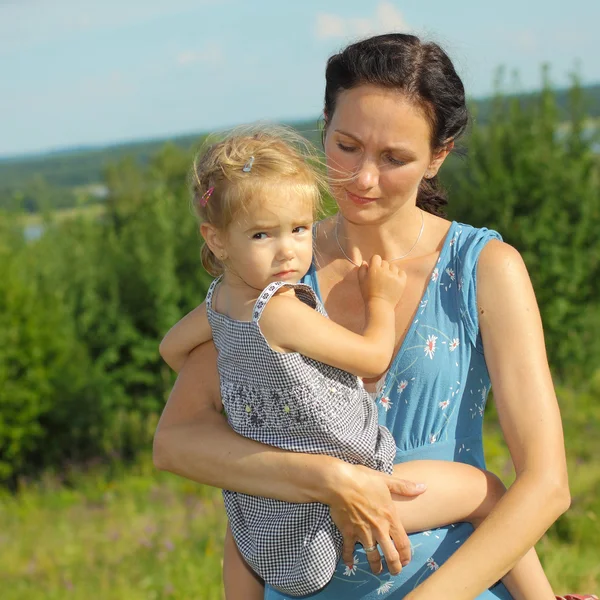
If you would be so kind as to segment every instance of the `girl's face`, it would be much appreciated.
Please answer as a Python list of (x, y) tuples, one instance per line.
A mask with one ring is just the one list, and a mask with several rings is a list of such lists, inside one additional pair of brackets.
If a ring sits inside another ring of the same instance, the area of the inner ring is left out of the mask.
[(419, 184), (426, 174), (434, 176), (449, 151), (443, 150), (433, 155), (431, 149), (431, 127), (421, 108), (396, 91), (370, 85), (363, 85), (343, 92), (338, 95), (335, 111), (328, 121), (325, 140), (325, 147), (329, 176), (332, 182), (332, 193), (343, 216), (353, 223), (378, 223), (386, 220), (406, 207), (415, 205)]
[(288, 185), (276, 185), (253, 204), (248, 212), (240, 214), (228, 228), (222, 239), (223, 246), (226, 256), (226, 276), (231, 284), (241, 283), (260, 290), (275, 281), (298, 282), (309, 269), (312, 259), (313, 248), (312, 243), (313, 208), (310, 202)]

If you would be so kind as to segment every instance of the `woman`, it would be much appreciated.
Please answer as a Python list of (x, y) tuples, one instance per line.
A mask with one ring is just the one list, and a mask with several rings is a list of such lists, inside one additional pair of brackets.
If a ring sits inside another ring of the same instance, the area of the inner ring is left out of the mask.
[[(321, 296), (330, 317), (351, 330), (361, 331), (365, 312), (357, 280), (357, 265), (376, 253), (397, 264), (407, 273), (409, 284), (396, 312), (396, 355), (385, 378), (376, 384), (381, 421), (393, 432), (398, 447), (396, 461), (435, 458), (460, 461), (483, 467), (481, 432), (483, 410), (491, 378), (503, 432), (516, 468), (516, 481), (475, 534), (467, 523), (407, 537), (393, 513), (390, 492), (410, 496), (420, 493), (413, 482), (405, 482), (325, 456), (289, 453), (244, 439), (231, 432), (221, 412), (213, 346), (206, 344), (194, 351), (184, 365), (159, 424), (155, 440), (155, 465), (211, 486), (294, 502), (320, 502), (327, 504), (344, 538), (344, 558), (330, 584), (313, 598), (371, 598), (385, 596), (414, 600), (431, 599), (511, 598), (503, 585), (494, 585), (570, 505), (561, 421), (546, 358), (540, 318), (530, 281), (520, 255), (493, 232), (449, 222), (437, 216), (445, 201), (437, 185), (437, 173), (467, 123), (464, 89), (448, 57), (436, 44), (425, 44), (412, 35), (392, 34), (357, 42), (329, 60), (326, 76), (324, 146), (339, 214), (319, 224), (316, 233), (315, 267), (307, 280)], [(379, 552), (365, 552), (355, 541), (367, 549), (379, 544), (387, 566), (383, 571)], [(267, 589), (265, 598), (282, 599), (280, 593)]]

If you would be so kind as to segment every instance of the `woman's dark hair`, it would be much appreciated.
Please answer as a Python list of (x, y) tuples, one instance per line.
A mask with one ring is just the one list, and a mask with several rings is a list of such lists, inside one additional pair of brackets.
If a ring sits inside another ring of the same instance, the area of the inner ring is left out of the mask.
[[(421, 107), (431, 126), (431, 150), (437, 150), (450, 140), (455, 141), (465, 130), (469, 120), (463, 85), (450, 59), (441, 47), (434, 43), (424, 42), (412, 35), (396, 33), (372, 37), (352, 44), (328, 60), (326, 72), (325, 107), (325, 130), (334, 113), (340, 92), (366, 84), (397, 90)], [(432, 214), (443, 215), (443, 207), (448, 204), (445, 193), (441, 188), (437, 177), (421, 181), (416, 205)]]

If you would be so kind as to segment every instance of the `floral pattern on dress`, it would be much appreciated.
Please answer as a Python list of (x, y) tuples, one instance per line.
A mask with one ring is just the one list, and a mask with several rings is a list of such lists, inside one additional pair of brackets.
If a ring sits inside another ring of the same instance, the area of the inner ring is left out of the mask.
[[(454, 460), (484, 468), (481, 432), (486, 400), (489, 390), (489, 377), (483, 356), (466, 328), (465, 319), (470, 308), (467, 302), (468, 294), (472, 292), (477, 256), (488, 239), (498, 239), (497, 234), (453, 223), (448, 240), (429, 278), (414, 319), (377, 395), (380, 424), (388, 426), (395, 436), (397, 447), (397, 461), (429, 459)], [(391, 576), (386, 569), (379, 575), (372, 574), (362, 549), (356, 554), (360, 561), (352, 565), (353, 575), (344, 575), (347, 566), (340, 563), (332, 584), (314, 596), (314, 600), (373, 600), (381, 598), (400, 599), (439, 569), (447, 559), (470, 535), (472, 528), (465, 522), (410, 535), (413, 558), (399, 576)], [(510, 596), (502, 584), (497, 584), (493, 589), (479, 596), (477, 600), (510, 600)], [(475, 307), (471, 317), (476, 322), (478, 316)], [(281, 600), (279, 596), (269, 596), (267, 600)]]

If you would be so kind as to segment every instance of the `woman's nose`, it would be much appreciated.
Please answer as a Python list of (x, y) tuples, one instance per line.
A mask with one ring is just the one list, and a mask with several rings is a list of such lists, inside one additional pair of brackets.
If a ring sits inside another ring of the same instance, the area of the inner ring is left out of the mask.
[(372, 160), (364, 160), (360, 165), (356, 177), (356, 185), (359, 190), (367, 190), (377, 186), (379, 177), (379, 168)]

